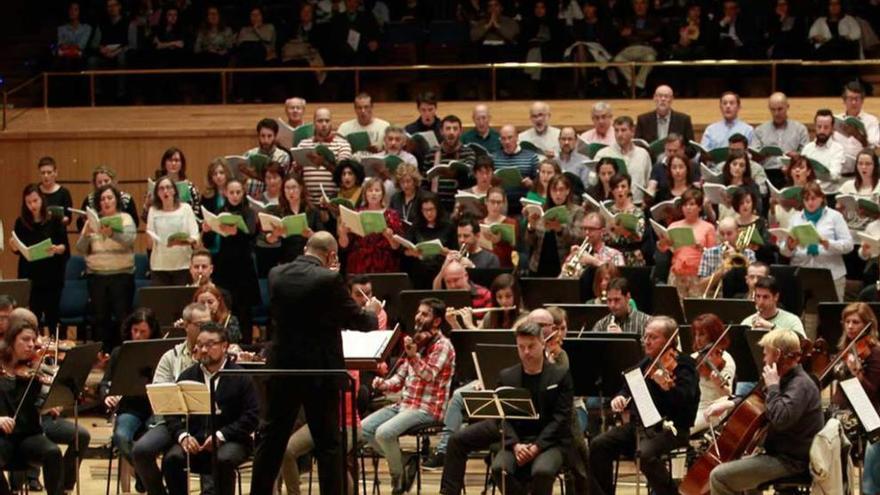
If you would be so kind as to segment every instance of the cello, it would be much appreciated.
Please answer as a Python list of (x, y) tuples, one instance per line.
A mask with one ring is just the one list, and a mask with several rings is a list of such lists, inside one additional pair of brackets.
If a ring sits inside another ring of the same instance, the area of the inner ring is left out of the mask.
[[(721, 433), (715, 439), (710, 446), (689, 468), (679, 487), (679, 494), (684, 495), (709, 495), (709, 476), (713, 469), (723, 463), (739, 459), (752, 453), (762, 444), (767, 428), (764, 382), (763, 377), (748, 396), (736, 405), (728, 417)], [(803, 338), (799, 356), (804, 356), (804, 349), (812, 349), (812, 342)]]

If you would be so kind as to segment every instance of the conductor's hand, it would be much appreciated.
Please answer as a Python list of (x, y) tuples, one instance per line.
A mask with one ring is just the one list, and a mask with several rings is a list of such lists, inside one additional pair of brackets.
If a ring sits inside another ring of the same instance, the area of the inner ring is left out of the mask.
[(105, 406), (109, 409), (115, 409), (118, 405), (120, 401), (121, 396), (107, 396), (104, 401)]
[(179, 443), (184, 451), (189, 454), (195, 454), (200, 451), (201, 447), (197, 441), (192, 435), (187, 435), (181, 439)]
[(406, 357), (413, 358), (417, 357), (417, 346), (412, 338), (407, 335), (404, 339), (404, 346)]
[(15, 421), (12, 417), (6, 416), (2, 416), (4, 417), (0, 417), (0, 431), (8, 435), (12, 433), (15, 426)]
[(628, 404), (627, 398), (621, 396), (617, 396), (612, 399), (611, 403), (611, 407), (613, 412), (617, 413), (621, 412), (625, 410)]

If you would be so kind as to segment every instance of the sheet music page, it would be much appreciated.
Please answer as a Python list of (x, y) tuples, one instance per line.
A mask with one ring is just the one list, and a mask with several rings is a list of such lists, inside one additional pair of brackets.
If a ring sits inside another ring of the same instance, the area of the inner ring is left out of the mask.
[(180, 388), (182, 396), (190, 415), (205, 415), (210, 414), (210, 392), (208, 386), (204, 383), (192, 381), (183, 381), (176, 383)]
[(867, 433), (874, 431), (880, 427), (880, 417), (867, 395), (863, 387), (856, 377), (838, 382), (857, 415)]
[(146, 385), (146, 391), (154, 414), (173, 415), (183, 415), (188, 411), (181, 395), (180, 390), (176, 383), (163, 383), (161, 384), (150, 384)]
[(662, 419), (651, 397), (644, 377), (641, 369), (637, 367), (625, 373), (624, 376), (626, 382), (632, 395), (632, 400), (635, 401), (636, 407), (644, 427), (650, 427), (662, 421)]
[(367, 332), (344, 330), (342, 332), (343, 354), (346, 359), (379, 359), (389, 342), (394, 332), (393, 330), (375, 330)]

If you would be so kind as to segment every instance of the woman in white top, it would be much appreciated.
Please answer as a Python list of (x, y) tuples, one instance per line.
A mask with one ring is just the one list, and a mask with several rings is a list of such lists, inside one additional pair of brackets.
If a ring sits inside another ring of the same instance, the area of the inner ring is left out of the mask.
[[(724, 324), (716, 314), (706, 313), (697, 316), (691, 323), (693, 334), (693, 351), (692, 356), (698, 365), (700, 400), (694, 425), (691, 430), (691, 434), (707, 429), (708, 425), (703, 412), (711, 403), (720, 398), (729, 396), (732, 392), (732, 385), (736, 371), (736, 364), (733, 358), (726, 350), (730, 344), (730, 337), (724, 334)], [(720, 421), (720, 416), (714, 420)]]
[(180, 201), (179, 192), (173, 180), (167, 175), (157, 181), (152, 192), (152, 203), (147, 216), (147, 246), (151, 249), (150, 264), (152, 286), (187, 285), (190, 281), (189, 265), (193, 247), (197, 245), (200, 231), (193, 210), (188, 203)]
[(859, 42), (862, 32), (857, 20), (843, 12), (842, 0), (828, 0), (828, 15), (817, 18), (811, 26), (808, 35), (809, 40), (813, 43), (816, 57), (820, 59), (850, 59), (861, 58), (861, 50)]
[(857, 174), (854, 179), (849, 179), (841, 185), (838, 194), (848, 194), (869, 197), (880, 195), (880, 161), (872, 149), (868, 148), (861, 151), (856, 157), (856, 170)]
[(839, 301), (843, 300), (846, 272), (843, 256), (853, 250), (853, 240), (843, 215), (839, 212), (826, 206), (825, 195), (816, 181), (805, 184), (803, 191), (803, 211), (791, 218), (791, 228), (810, 223), (815, 227), (820, 237), (819, 244), (800, 245), (794, 237), (790, 236), (780, 246), (781, 254), (791, 258), (791, 265), (830, 269)]

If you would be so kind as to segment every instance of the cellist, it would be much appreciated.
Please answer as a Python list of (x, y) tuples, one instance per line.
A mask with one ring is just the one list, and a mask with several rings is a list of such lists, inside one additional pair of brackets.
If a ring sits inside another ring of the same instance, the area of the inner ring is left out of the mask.
[[(801, 352), (800, 338), (793, 330), (779, 328), (772, 330), (762, 337), (759, 343), (763, 350), (763, 383), (766, 388), (765, 395), (766, 418), (768, 427), (764, 445), (765, 453), (723, 463), (712, 470), (710, 477), (710, 491), (712, 495), (733, 495), (756, 488), (766, 482), (807, 472), (809, 464), (809, 451), (813, 438), (823, 428), (824, 420), (821, 408), (819, 389), (799, 363)], [(706, 411), (707, 418), (725, 413), (736, 405), (736, 400), (724, 399), (714, 402)]]
[[(617, 414), (627, 410), (632, 411), (633, 419), (627, 423), (613, 428), (600, 435), (590, 443), (590, 464), (594, 481), (592, 495), (612, 495), (612, 465), (618, 456), (638, 450), (640, 467), (655, 495), (677, 495), (678, 491), (661, 455), (687, 443), (689, 431), (693, 423), (699, 399), (699, 387), (693, 359), (685, 353), (676, 353), (676, 342), (666, 345), (675, 334), (678, 326), (674, 319), (664, 316), (653, 316), (648, 320), (643, 337), (645, 356), (639, 364), (640, 369), (648, 373), (645, 380), (652, 399), (665, 421), (649, 429), (644, 428), (637, 422), (635, 405), (630, 399), (630, 391), (624, 390), (611, 401), (612, 410)], [(648, 369), (656, 363), (655, 370)], [(666, 426), (667, 419), (673, 426)]]

